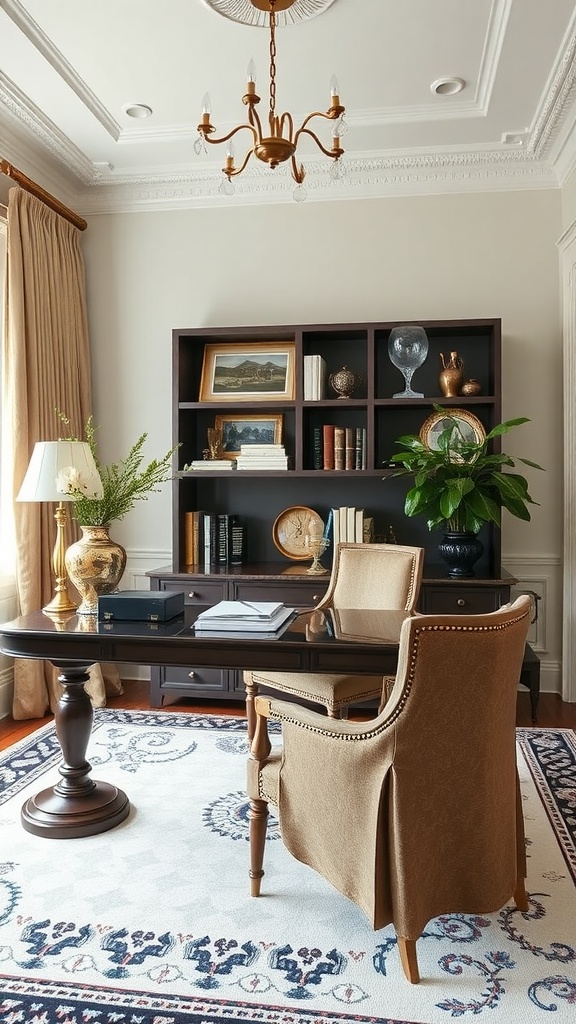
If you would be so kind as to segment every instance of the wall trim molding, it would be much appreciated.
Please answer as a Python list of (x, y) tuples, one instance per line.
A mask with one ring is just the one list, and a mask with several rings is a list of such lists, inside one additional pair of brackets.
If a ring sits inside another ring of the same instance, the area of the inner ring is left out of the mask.
[(562, 698), (570, 702), (576, 702), (576, 637), (575, 633), (576, 607), (576, 420), (573, 413), (573, 398), (576, 385), (576, 221), (563, 234), (557, 243), (560, 254), (561, 267), (563, 321), (563, 394), (564, 416), (563, 430), (564, 438), (564, 496), (563, 503), (564, 525), (563, 550), (563, 618), (562, 641)]

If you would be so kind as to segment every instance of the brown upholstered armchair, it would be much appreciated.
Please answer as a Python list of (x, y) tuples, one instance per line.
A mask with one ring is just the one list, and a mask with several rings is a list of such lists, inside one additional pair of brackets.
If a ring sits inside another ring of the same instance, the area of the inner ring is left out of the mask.
[[(388, 702), (378, 717), (364, 724), (332, 719), (300, 706), (260, 695), (256, 700), (257, 723), (248, 770), (252, 896), (260, 895), (268, 803), (277, 807), (284, 844), (296, 858), (312, 867), (363, 909), (375, 930), (393, 924), (405, 973), (410, 982), (419, 982), (416, 942), (430, 919), (445, 913), (483, 914), (497, 911), (512, 897), (520, 909), (527, 909), (524, 881), (526, 872), (524, 833), (515, 756), (516, 692), (531, 615), (530, 597), (524, 596), (494, 613), (475, 616), (418, 616), (407, 618), (402, 625), (397, 676)], [(267, 717), (282, 722), (282, 751), (271, 754), (266, 725)]]
[[(388, 610), (397, 609), (412, 613), (418, 599), (422, 577), (424, 549), (393, 544), (369, 544), (341, 543), (336, 546), (330, 582), (327, 592), (317, 606), (319, 610), (330, 608)], [(253, 701), (261, 685), (324, 706), (330, 717), (339, 717), (343, 709), (352, 703), (382, 697), (383, 676), (364, 676), (258, 671), (245, 671), (244, 676), (249, 732), (252, 733), (253, 713)]]

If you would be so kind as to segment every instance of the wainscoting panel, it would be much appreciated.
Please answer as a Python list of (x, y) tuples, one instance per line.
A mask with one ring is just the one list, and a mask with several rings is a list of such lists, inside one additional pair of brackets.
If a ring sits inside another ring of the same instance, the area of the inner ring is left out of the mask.
[(503, 556), (503, 565), (519, 582), (512, 590), (512, 597), (516, 598), (523, 592), (538, 596), (537, 603), (536, 621), (531, 624), (528, 641), (540, 658), (541, 666), (541, 680), (540, 687), (543, 692), (562, 693), (562, 673), (561, 669), (562, 651), (562, 568), (561, 559), (556, 556)]

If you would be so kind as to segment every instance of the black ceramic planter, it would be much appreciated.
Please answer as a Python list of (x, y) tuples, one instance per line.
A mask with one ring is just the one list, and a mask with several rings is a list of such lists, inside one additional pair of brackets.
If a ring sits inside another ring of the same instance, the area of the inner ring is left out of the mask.
[(439, 554), (448, 566), (448, 575), (452, 577), (469, 577), (474, 576), (474, 566), (482, 554), (484, 549), (482, 543), (475, 534), (467, 532), (446, 531), (441, 542), (438, 546)]

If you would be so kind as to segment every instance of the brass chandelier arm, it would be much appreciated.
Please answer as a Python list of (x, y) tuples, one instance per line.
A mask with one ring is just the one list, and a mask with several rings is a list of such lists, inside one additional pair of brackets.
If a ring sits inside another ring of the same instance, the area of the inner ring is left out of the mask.
[(335, 159), (339, 159), (345, 152), (341, 147), (336, 147), (329, 149), (325, 147), (314, 132), (306, 128), (300, 128), (296, 134), (294, 141), (296, 147), (300, 135), (307, 135), (312, 138), (322, 153), (328, 157)]
[(209, 137), (209, 134), (205, 131), (206, 125), (199, 125), (198, 130), (206, 142), (212, 144), (221, 144), (228, 141), (232, 138), (239, 132), (245, 129), (251, 131), (254, 139), (255, 145), (258, 140), (258, 135), (256, 129), (250, 123), (245, 123), (235, 127), (233, 130), (224, 136), (213, 138)]
[(293, 180), (299, 185), (302, 185), (306, 174), (303, 164), (298, 165), (295, 155), (291, 156), (291, 172)]

